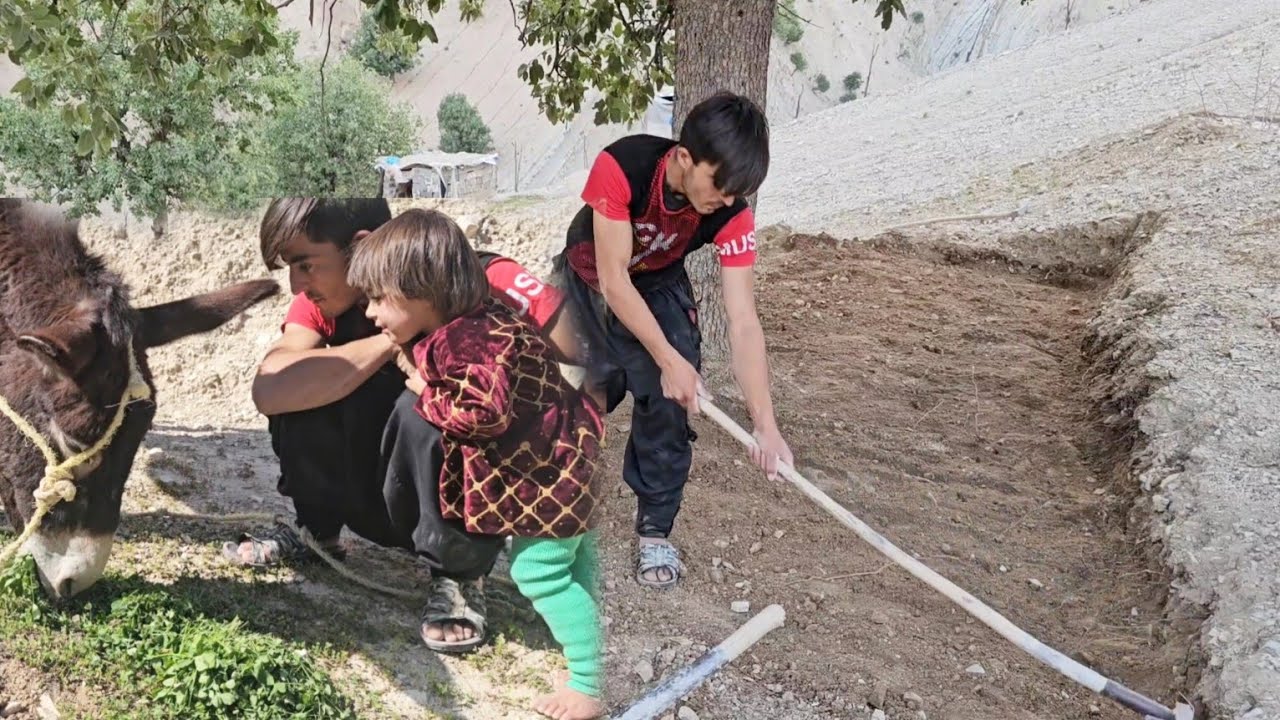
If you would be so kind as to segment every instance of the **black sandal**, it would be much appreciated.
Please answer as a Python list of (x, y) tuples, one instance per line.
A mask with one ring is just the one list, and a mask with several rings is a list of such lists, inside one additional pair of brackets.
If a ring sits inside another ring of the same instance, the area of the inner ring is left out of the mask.
[[(273, 567), (288, 564), (307, 564), (322, 560), (305, 542), (294, 528), (283, 522), (277, 521), (274, 527), (261, 537), (242, 533), (236, 541), (224, 543), (222, 551), (223, 557), (233, 564), (249, 567), (260, 568)], [(327, 553), (340, 561), (345, 559), (345, 551), (337, 537), (320, 543)], [(246, 542), (252, 543), (252, 560), (244, 561), (239, 548)]]

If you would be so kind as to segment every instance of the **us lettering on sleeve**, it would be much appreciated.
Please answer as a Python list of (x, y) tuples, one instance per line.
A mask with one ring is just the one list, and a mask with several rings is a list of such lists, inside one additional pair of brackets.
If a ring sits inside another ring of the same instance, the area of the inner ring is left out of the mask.
[(740, 255), (755, 251), (756, 247), (755, 233), (751, 232), (736, 239), (730, 242), (720, 245), (719, 250), (719, 254), (724, 257), (731, 257)]

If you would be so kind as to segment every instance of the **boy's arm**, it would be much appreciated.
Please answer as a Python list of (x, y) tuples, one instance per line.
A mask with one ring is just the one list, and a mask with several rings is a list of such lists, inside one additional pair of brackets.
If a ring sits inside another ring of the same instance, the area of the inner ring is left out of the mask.
[(752, 450), (753, 458), (772, 479), (776, 476), (778, 459), (793, 465), (793, 457), (777, 426), (770, 394), (765, 340), (754, 302), (753, 285), (753, 269), (749, 266), (722, 266), (721, 273), (724, 302), (728, 323), (733, 372), (744, 397), (754, 424), (754, 434), (758, 447)]
[(448, 348), (447, 341), (434, 343), (423, 360), (420, 375), (424, 385), (418, 406), (419, 412), (426, 420), (439, 428), (443, 434), (467, 440), (496, 438), (507, 430), (512, 421), (511, 370), (507, 365), (498, 363), (471, 363), (455, 358)]
[(628, 269), (633, 241), (631, 223), (626, 220), (611, 220), (596, 210), (594, 214), (594, 238), (597, 268), (601, 292), (613, 313), (647, 350), (661, 370), (661, 383), (665, 397), (674, 400), (693, 414), (697, 414), (697, 398), (700, 391), (705, 393), (698, 371), (671, 345), (650, 309), (632, 283)]
[(285, 326), (283, 336), (271, 346), (259, 367), (252, 386), (252, 398), (259, 412), (268, 416), (311, 409), (335, 402), (349, 395), (395, 355), (396, 345), (382, 334), (331, 348), (322, 347), (323, 341), (319, 333), (301, 325), (290, 323)]

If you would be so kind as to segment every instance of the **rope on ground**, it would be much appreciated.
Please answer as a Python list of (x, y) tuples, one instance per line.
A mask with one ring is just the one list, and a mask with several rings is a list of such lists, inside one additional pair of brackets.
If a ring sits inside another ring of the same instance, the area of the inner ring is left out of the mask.
[(6, 567), (16, 556), (21, 547), (36, 533), (43, 519), (59, 502), (72, 502), (77, 494), (74, 470), (98, 455), (109, 445), (122, 425), (128, 405), (135, 401), (151, 399), (151, 389), (142, 376), (131, 343), (129, 349), (130, 377), (111, 423), (97, 442), (83, 451), (61, 462), (49, 442), (24, 418), (14, 410), (6, 398), (0, 395), (0, 413), (9, 419), (40, 451), (46, 462), (43, 478), (34, 493), (36, 505), (34, 512), (20, 535), (0, 552), (0, 569)]
[[(315, 538), (307, 528), (298, 528), (299, 536), (305, 544), (338, 574), (356, 584), (371, 590), (394, 597), (411, 600), (420, 600), (424, 595), (420, 592), (414, 592), (388, 586), (367, 578), (348, 568), (346, 564), (332, 556)], [(281, 522), (280, 516), (268, 513), (191, 514), (183, 513), (174, 516), (196, 520), (237, 523), (250, 522)], [(515, 589), (514, 583), (504, 578), (490, 575), (487, 580), (508, 588)]]

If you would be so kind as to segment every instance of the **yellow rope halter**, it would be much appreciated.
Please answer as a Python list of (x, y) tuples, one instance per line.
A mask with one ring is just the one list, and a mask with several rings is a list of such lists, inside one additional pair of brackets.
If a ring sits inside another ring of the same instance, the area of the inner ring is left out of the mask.
[(22, 546), (36, 531), (45, 515), (60, 502), (74, 500), (77, 492), (73, 470), (91, 459), (106, 449), (123, 423), (128, 405), (137, 400), (150, 399), (151, 391), (141, 374), (131, 345), (129, 349), (130, 379), (111, 423), (101, 438), (89, 448), (61, 462), (49, 442), (24, 418), (14, 411), (6, 399), (0, 395), (0, 412), (12, 422), (40, 450), (46, 461), (44, 475), (34, 494), (36, 504), (35, 511), (20, 536), (0, 552), (0, 569), (6, 567)]

